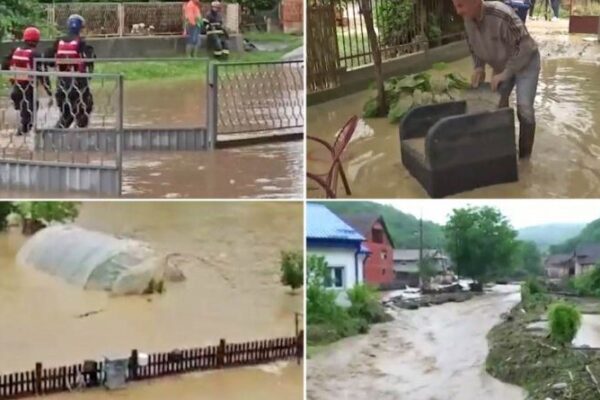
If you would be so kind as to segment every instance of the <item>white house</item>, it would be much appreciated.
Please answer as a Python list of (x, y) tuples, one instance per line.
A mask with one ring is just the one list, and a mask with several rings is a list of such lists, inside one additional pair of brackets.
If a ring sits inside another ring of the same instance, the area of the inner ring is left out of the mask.
[(316, 255), (324, 257), (328, 265), (331, 275), (329, 286), (333, 289), (344, 291), (363, 281), (363, 263), (368, 254), (368, 250), (361, 245), (365, 238), (322, 204), (307, 203), (306, 214), (306, 229), (307, 255)]

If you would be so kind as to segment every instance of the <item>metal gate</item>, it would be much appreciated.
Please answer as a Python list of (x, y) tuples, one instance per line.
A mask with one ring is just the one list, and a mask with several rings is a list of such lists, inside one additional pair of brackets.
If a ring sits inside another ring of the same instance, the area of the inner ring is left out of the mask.
[[(122, 168), (123, 94), (123, 80), (119, 74), (100, 74), (20, 71), (0, 71), (0, 190), (12, 193), (22, 191), (41, 191), (48, 195), (81, 192), (97, 196), (119, 196), (121, 191)], [(100, 129), (111, 136), (114, 144), (109, 147), (100, 145), (98, 134), (93, 129)], [(58, 134), (52, 138), (35, 134), (59, 125), (59, 119), (63, 125), (54, 129)], [(55, 91), (63, 91), (62, 104), (54, 104)], [(89, 128), (69, 128), (69, 126), (85, 126), (84, 121), (89, 121)], [(45, 95), (44, 85), (49, 88), (50, 96)], [(93, 98), (89, 96), (91, 90)]]
[(211, 63), (209, 67), (208, 132), (216, 147), (223, 147), (283, 140), (302, 140), (304, 127), (304, 61), (276, 61), (274, 62), (224, 63)]
[[(132, 121), (133, 108), (139, 105), (135, 100), (130, 99), (123, 104), (123, 151), (173, 151), (204, 150), (213, 148), (206, 130), (206, 122), (199, 116), (179, 126), (161, 125), (153, 121), (149, 123), (140, 123), (140, 121)], [(127, 68), (133, 64), (142, 68), (149, 69), (156, 68), (155, 74), (157, 78), (171, 77), (176, 72), (172, 72), (171, 66), (176, 69), (178, 65), (189, 64), (208, 65), (208, 59), (196, 58), (96, 58), (92, 60), (96, 68), (112, 65), (113, 69), (118, 70), (124, 77), (123, 95), (127, 98), (129, 88), (135, 86), (135, 82), (129, 83), (128, 79)], [(115, 139), (110, 132), (100, 127), (91, 127), (86, 134), (94, 134), (96, 141), (89, 144), (109, 150), (115, 150)], [(199, 84), (189, 85), (188, 90), (193, 91), (195, 98), (205, 111), (205, 96), (206, 88), (200, 86), (199, 82), (206, 78), (206, 66), (199, 68), (198, 76), (194, 78)], [(60, 143), (59, 137), (63, 134), (52, 127), (46, 127), (38, 131), (39, 135), (55, 143)], [(56, 61), (53, 59), (38, 59), (35, 63), (50, 63)], [(170, 68), (164, 68), (167, 64)], [(146, 81), (152, 81), (149, 77)], [(83, 141), (82, 146), (87, 142)], [(78, 61), (69, 61), (74, 63)]]

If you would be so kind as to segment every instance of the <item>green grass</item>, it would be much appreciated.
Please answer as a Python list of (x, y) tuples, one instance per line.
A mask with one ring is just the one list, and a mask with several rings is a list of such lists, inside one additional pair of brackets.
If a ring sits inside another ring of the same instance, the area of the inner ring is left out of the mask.
[(279, 33), (253, 32), (249, 32), (244, 34), (245, 38), (252, 42), (271, 42), (286, 43), (297, 47), (302, 45), (303, 41), (303, 37), (302, 36)]
[(321, 353), (329, 347), (326, 345), (308, 345), (306, 355), (307, 355), (307, 359), (310, 359), (316, 356)]

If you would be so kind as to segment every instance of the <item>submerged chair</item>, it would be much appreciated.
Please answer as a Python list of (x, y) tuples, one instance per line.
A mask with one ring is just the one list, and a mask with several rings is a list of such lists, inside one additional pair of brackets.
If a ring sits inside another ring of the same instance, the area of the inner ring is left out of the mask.
[(461, 101), (416, 107), (407, 113), (400, 124), (400, 138), (402, 162), (407, 169), (419, 182), (431, 197), (438, 198), (485, 186), (518, 181), (517, 157), (515, 135), (514, 111), (510, 108), (467, 114), (467, 102)]
[(322, 139), (311, 136), (307, 136), (307, 140), (312, 140), (325, 146), (329, 151), (331, 155), (331, 163), (327, 172), (323, 174), (316, 174), (307, 172), (307, 178), (317, 183), (325, 192), (327, 198), (337, 198), (338, 176), (341, 177), (343, 185), (347, 195), (351, 195), (351, 190), (341, 161), (341, 157), (352, 137), (356, 129), (358, 121), (358, 117), (353, 115), (346, 123), (332, 145)]

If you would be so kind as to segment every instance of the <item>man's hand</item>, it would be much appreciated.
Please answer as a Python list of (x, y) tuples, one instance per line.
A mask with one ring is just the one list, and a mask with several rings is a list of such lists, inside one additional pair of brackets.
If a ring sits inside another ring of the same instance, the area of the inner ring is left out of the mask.
[(485, 81), (485, 68), (475, 68), (471, 78), (471, 84), (473, 88), (478, 88), (481, 83)]
[(497, 74), (494, 75), (491, 82), (491, 88), (493, 92), (496, 92), (501, 83), (509, 79), (505, 71), (504, 72)]

